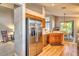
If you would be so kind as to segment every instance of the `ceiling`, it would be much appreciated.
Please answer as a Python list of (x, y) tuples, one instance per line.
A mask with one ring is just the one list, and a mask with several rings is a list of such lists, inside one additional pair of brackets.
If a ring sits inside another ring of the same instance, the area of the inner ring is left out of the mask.
[[(40, 6), (44, 6), (45, 7), (46, 15), (52, 15), (59, 16), (63, 16), (64, 14), (65, 13), (67, 14), (64, 16), (69, 16), (78, 17), (79, 15), (79, 4), (77, 3), (69, 3), (71, 4), (67, 3), (35, 3), (37, 4), (31, 3), (31, 5), (37, 5), (39, 7)], [(65, 9), (61, 9), (64, 8), (65, 7)]]
[(0, 6), (10, 9), (13, 9), (22, 5), (23, 4), (17, 3), (0, 3)]
[(8, 3), (1, 3), (0, 6), (11, 9), (14, 9), (14, 4)]

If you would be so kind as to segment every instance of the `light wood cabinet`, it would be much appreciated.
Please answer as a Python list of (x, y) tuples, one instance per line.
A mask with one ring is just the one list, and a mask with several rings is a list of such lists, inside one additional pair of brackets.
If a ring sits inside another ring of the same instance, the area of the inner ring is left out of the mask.
[(46, 23), (44, 19), (42, 21), (42, 28), (46, 27), (45, 26), (45, 22)]
[(48, 38), (49, 40), (48, 35), (49, 34), (44, 34), (42, 37), (43, 42), (43, 46), (47, 46), (48, 44)]
[(64, 34), (62, 33), (52, 33), (50, 34), (49, 35), (49, 44), (62, 44), (64, 39)]
[(38, 16), (33, 15), (26, 13), (26, 18), (31, 18), (35, 20), (41, 21), (42, 23), (42, 28), (46, 27), (45, 26), (45, 19)]

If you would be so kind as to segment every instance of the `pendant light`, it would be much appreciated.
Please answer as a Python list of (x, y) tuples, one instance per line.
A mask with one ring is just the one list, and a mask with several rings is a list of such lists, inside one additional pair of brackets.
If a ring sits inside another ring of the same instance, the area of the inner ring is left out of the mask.
[[(64, 30), (63, 31), (64, 35), (68, 34), (67, 33), (67, 27), (66, 16), (65, 18), (66, 14), (67, 13), (64, 13), (63, 19), (64, 20), (63, 25)], [(62, 11), (65, 12), (65, 11), (66, 9), (65, 5), (63, 8), (62, 6)]]
[(67, 22), (66, 24), (65, 17), (66, 13), (64, 13), (64, 28), (68, 27), (67, 26)]
[[(64, 27), (66, 27), (66, 23), (65, 18), (66, 13), (64, 13)], [(61, 8), (63, 9), (62, 10), (65, 12), (66, 8), (65, 6)]]

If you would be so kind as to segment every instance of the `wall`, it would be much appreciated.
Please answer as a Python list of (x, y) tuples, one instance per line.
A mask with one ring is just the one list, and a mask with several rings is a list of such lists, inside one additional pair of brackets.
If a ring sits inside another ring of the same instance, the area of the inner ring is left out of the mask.
[(2, 40), (1, 30), (5, 30), (12, 31), (11, 28), (8, 27), (11, 25), (13, 25), (13, 10), (5, 7), (0, 6), (0, 40)]
[(32, 14), (33, 15), (38, 16), (42, 18), (45, 18), (42, 12), (43, 11), (42, 6), (40, 6), (36, 4), (26, 4), (26, 13)]
[(10, 9), (4, 7), (0, 7), (0, 23), (8, 26), (13, 24), (13, 11), (14, 10)]
[[(65, 17), (65, 21), (74, 21), (74, 41), (72, 42), (76, 42), (77, 34), (78, 29), (79, 31), (79, 18), (75, 17)], [(64, 18), (62, 17), (56, 17), (56, 22), (55, 20), (56, 24), (55, 22), (55, 27), (60, 27), (60, 23), (64, 21)]]

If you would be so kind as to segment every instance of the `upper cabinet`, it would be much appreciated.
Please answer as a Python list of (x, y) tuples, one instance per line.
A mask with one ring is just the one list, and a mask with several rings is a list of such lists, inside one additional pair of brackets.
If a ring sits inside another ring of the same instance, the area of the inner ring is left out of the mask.
[(46, 23), (44, 18), (43, 20), (42, 18), (42, 28), (45, 28), (45, 23)]
[(41, 21), (42, 23), (42, 28), (46, 27), (45, 26), (45, 19), (41, 17), (37, 16), (27, 13), (26, 14), (26, 18), (31, 18), (35, 20)]

